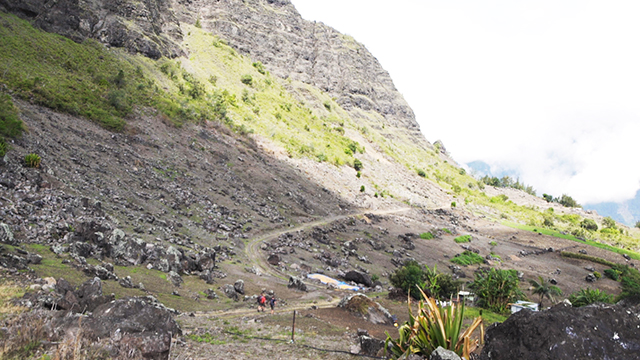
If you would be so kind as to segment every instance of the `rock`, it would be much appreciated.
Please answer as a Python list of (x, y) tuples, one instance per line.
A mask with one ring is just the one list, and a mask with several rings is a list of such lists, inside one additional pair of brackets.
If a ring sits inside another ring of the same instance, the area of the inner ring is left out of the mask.
[(218, 299), (218, 296), (213, 289), (207, 289), (205, 292), (207, 299), (213, 300), (214, 299)]
[(10, 245), (18, 245), (17, 241), (14, 237), (13, 233), (11, 230), (10, 226), (4, 223), (0, 223), (0, 242), (3, 243)]
[(44, 291), (48, 291), (56, 288), (57, 282), (53, 277), (47, 277), (42, 280), (46, 282), (45, 283), (42, 287), (43, 292)]
[(153, 297), (135, 297), (116, 300), (100, 306), (95, 309), (92, 314), (83, 318), (80, 325), (77, 317), (71, 316), (66, 316), (56, 319), (52, 327), (53, 333), (60, 337), (67, 333), (78, 333), (78, 326), (82, 327), (81, 336), (91, 341), (97, 341), (101, 339), (110, 338), (115, 341), (115, 346), (121, 351), (123, 356), (150, 359), (168, 359), (171, 343), (171, 338), (181, 334), (181, 330), (172, 317), (170, 310), (162, 306)]
[(128, 276), (124, 278), (120, 278), (119, 282), (120, 286), (124, 287), (125, 288), (134, 288), (134, 284), (133, 284), (130, 276)]
[(445, 349), (440, 346), (438, 346), (438, 348), (434, 350), (431, 354), (429, 358), (429, 360), (461, 360), (460, 356), (459, 356), (454, 352), (450, 350)]
[(585, 254), (586, 256), (587, 252), (587, 251), (583, 249), (579, 250), (580, 255), (581, 254)]
[(393, 325), (394, 321), (392, 315), (383, 307), (378, 303), (372, 300), (364, 294), (358, 294), (351, 295), (344, 298), (339, 302), (338, 307), (343, 308), (347, 310), (354, 315), (362, 318), (374, 324), (378, 324)]
[(359, 335), (360, 349), (360, 354), (375, 356), (380, 350), (384, 348), (384, 341), (372, 337), (367, 334)]
[(558, 283), (556, 279), (555, 278), (551, 278), (550, 280), (549, 278), (549, 282), (553, 285), (557, 285)]
[(622, 255), (625, 259), (629, 261), (630, 260), (631, 260), (630, 256), (626, 254), (622, 254)]
[(179, 288), (184, 281), (181, 276), (177, 273), (173, 271), (170, 271), (168, 274), (168, 279), (172, 284), (172, 285)]
[(521, 311), (511, 315), (507, 320), (500, 324), (495, 324), (486, 329), (485, 345), (480, 355), (480, 360), (510, 360), (515, 359), (526, 360), (577, 359), (610, 359), (614, 360), (635, 359), (640, 348), (640, 337), (636, 331), (640, 326), (640, 305), (593, 305), (577, 308), (561, 303), (545, 311), (534, 312), (530, 311)]
[(595, 282), (597, 280), (596, 276), (592, 273), (591, 273), (589, 274), (585, 277), (585, 280), (588, 282)]
[(368, 274), (361, 272), (352, 270), (348, 272), (344, 275), (344, 279), (347, 281), (352, 281), (358, 284), (362, 284), (366, 286), (367, 287), (372, 287), (373, 283), (370, 276)]
[(292, 288), (301, 291), (307, 291), (307, 287), (305, 283), (299, 278), (294, 276), (290, 276), (288, 286), (288, 288)]
[(277, 254), (273, 254), (269, 256), (267, 260), (268, 263), (274, 266), (276, 266), (280, 263), (281, 259), (279, 255)]
[(225, 284), (221, 289), (227, 297), (234, 300), (234, 301), (238, 301), (239, 299), (238, 293), (235, 290), (234, 286), (230, 284)]
[(234, 290), (239, 294), (243, 295), (245, 294), (244, 285), (244, 281), (242, 280), (237, 280), (234, 284)]

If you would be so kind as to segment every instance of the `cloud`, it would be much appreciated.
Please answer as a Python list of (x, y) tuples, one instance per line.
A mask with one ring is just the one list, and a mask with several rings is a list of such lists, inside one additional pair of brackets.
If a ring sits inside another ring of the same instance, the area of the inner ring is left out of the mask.
[(636, 138), (640, 132), (640, 57), (640, 24), (637, 20), (640, 1), (490, 1), (398, 0), (391, 6), (385, 1), (292, 0), (306, 18), (312, 16), (353, 36), (370, 50), (390, 73), (395, 83), (414, 110), (425, 137), (431, 141), (441, 139), (459, 163), (482, 160), (496, 168), (517, 169), (521, 180), (539, 190), (556, 196), (566, 193), (583, 203), (630, 200), (640, 188), (640, 167), (636, 165), (640, 153)]

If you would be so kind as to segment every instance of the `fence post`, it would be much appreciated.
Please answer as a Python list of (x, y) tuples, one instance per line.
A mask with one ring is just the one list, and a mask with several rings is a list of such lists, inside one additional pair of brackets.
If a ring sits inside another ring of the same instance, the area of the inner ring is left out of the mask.
[(296, 314), (296, 310), (294, 310), (293, 313), (293, 317), (292, 332), (291, 341), (293, 342), (295, 341), (294, 337), (295, 333), (295, 322)]

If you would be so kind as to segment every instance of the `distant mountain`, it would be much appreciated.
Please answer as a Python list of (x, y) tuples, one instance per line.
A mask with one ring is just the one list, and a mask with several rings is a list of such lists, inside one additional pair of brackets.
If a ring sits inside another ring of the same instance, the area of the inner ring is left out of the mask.
[(583, 207), (590, 210), (596, 210), (601, 216), (609, 216), (621, 223), (623, 223), (629, 226), (634, 226), (637, 221), (640, 221), (640, 189), (636, 194), (634, 198), (624, 202), (618, 203), (610, 202), (606, 202), (594, 204), (585, 204)]

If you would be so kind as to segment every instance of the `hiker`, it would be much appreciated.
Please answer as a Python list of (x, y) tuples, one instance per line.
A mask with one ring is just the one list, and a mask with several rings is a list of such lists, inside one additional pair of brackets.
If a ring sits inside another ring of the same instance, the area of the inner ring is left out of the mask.
[(274, 309), (276, 302), (277, 301), (275, 296), (272, 296), (269, 302), (271, 310), (271, 311), (272, 316), (274, 313)]
[(266, 299), (264, 293), (261, 293), (259, 297), (257, 298), (258, 306), (257, 310), (258, 312), (262, 311), (263, 312), (265, 311)]

